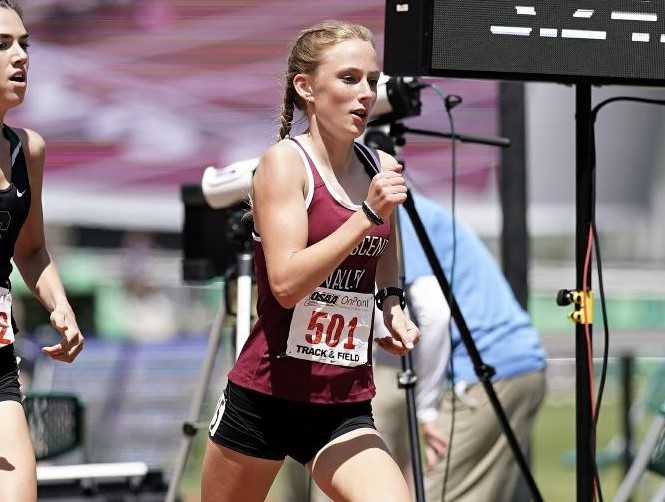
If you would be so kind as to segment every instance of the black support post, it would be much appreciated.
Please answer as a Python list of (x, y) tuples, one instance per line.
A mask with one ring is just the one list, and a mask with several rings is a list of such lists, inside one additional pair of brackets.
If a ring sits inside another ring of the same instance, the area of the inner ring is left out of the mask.
[(529, 249), (527, 216), (527, 183), (526, 152), (525, 85), (520, 82), (500, 82), (500, 91), (499, 125), (501, 136), (519, 139), (512, 142), (511, 148), (501, 148), (501, 166), (499, 172), (499, 185), (502, 214), (502, 230), (500, 242), (500, 249), (503, 271), (518, 301), (523, 308), (527, 310), (528, 292)]
[[(591, 85), (586, 82), (581, 82), (576, 85), (576, 279), (576, 289), (582, 292), (585, 279), (589, 291), (591, 287), (591, 266), (589, 266), (585, 278), (584, 263), (588, 242), (590, 225), (593, 217), (593, 168), (592, 149), (593, 145), (591, 113)], [(595, 444), (593, 444), (593, 416), (590, 389), (590, 372), (594, 370), (589, 367), (590, 353), (592, 347), (587, 345), (585, 325), (579, 321), (576, 325), (576, 414), (577, 502), (590, 502), (594, 500), (594, 466)], [(590, 335), (593, 327), (589, 323), (588, 328)]]

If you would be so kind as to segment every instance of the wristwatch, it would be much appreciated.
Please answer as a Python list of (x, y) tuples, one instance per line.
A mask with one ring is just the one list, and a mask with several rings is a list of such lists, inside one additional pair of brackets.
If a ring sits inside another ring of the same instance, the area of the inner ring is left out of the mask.
[(397, 296), (400, 302), (400, 306), (403, 310), (406, 306), (406, 298), (403, 289), (395, 287), (388, 287), (379, 290), (375, 296), (376, 305), (379, 310), (383, 310), (383, 304), (385, 299), (389, 296)]

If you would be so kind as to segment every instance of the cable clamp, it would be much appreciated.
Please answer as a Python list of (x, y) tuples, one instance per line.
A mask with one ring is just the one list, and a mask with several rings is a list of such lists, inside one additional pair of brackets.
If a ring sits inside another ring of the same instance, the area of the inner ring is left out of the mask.
[(579, 324), (589, 325), (593, 324), (593, 292), (590, 290), (586, 291), (570, 290), (561, 289), (557, 294), (557, 304), (560, 306), (564, 306), (574, 304), (576, 309), (568, 315), (569, 319), (574, 323)]
[(397, 384), (400, 389), (410, 388), (414, 388), (418, 380), (417, 376), (413, 370), (409, 369), (399, 372), (397, 375)]

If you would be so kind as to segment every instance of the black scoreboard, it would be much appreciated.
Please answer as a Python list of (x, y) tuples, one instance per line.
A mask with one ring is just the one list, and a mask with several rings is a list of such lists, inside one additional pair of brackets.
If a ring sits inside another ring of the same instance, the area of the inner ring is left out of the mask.
[(633, 0), (573, 0), (554, 2), (539, 0), (388, 0), (386, 9), (385, 72), (391, 75), (420, 75), (519, 80), (535, 80), (574, 83), (582, 80), (597, 84), (622, 84), (665, 85), (665, 1)]

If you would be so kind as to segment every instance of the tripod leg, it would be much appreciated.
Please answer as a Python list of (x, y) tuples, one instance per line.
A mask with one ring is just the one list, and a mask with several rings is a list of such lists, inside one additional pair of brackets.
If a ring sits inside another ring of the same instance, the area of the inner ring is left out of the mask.
[(658, 415), (652, 423), (633, 462), (630, 469), (619, 487), (615, 496), (612, 502), (625, 502), (629, 499), (631, 494), (638, 484), (641, 477), (647, 469), (651, 455), (658, 443), (662, 432), (665, 428), (665, 417)]
[[(408, 353), (401, 358), (402, 371), (398, 376), (398, 386), (405, 390), (407, 417), (414, 486), (415, 493), (417, 502), (424, 502), (425, 498), (423, 469), (421, 453), (421, 448), (415, 396), (415, 388), (417, 380), (417, 376), (413, 366), (412, 353)], [(400, 219), (399, 212), (395, 210), (395, 217), (396, 231), (398, 246), (398, 261), (400, 265), (399, 287), (405, 288), (404, 269), (405, 271), (403, 245), (401, 240), (400, 227)], [(407, 305), (410, 299), (407, 294)]]
[(199, 382), (189, 408), (188, 420), (183, 426), (183, 432), (184, 436), (181, 441), (181, 445), (176, 460), (174, 471), (172, 475), (166, 499), (166, 502), (175, 502), (177, 496), (177, 492), (187, 461), (196, 432), (196, 423), (199, 419), (201, 409), (209, 383), (221, 341), (222, 328), (225, 315), (223, 300), (210, 330), (206, 358), (200, 376)]
[(419, 430), (418, 426), (415, 396), (415, 387), (417, 379), (413, 366), (412, 357), (411, 353), (408, 353), (401, 358), (402, 370), (398, 377), (398, 386), (404, 389), (407, 408), (407, 417), (412, 466), (414, 481), (414, 487), (417, 502), (425, 502), (423, 469), (421, 453)]
[(248, 252), (246, 253), (241, 253), (238, 257), (237, 299), (236, 340), (236, 351), (235, 358), (237, 359), (250, 333), (251, 321), (251, 298), (252, 276), (252, 254)]
[(461, 339), (473, 364), (474, 371), (485, 390), (517, 463), (529, 487), (533, 499), (539, 502), (543, 500), (535, 481), (511, 427), (508, 419), (494, 390), (491, 379), (495, 372), (492, 367), (484, 363), (474, 341), (454, 295), (451, 290), (450, 286), (415, 206), (412, 196), (409, 192), (403, 206), (407, 213), (413, 226), (424, 253), (444, 295), (448, 300), (452, 316), (459, 331)]

